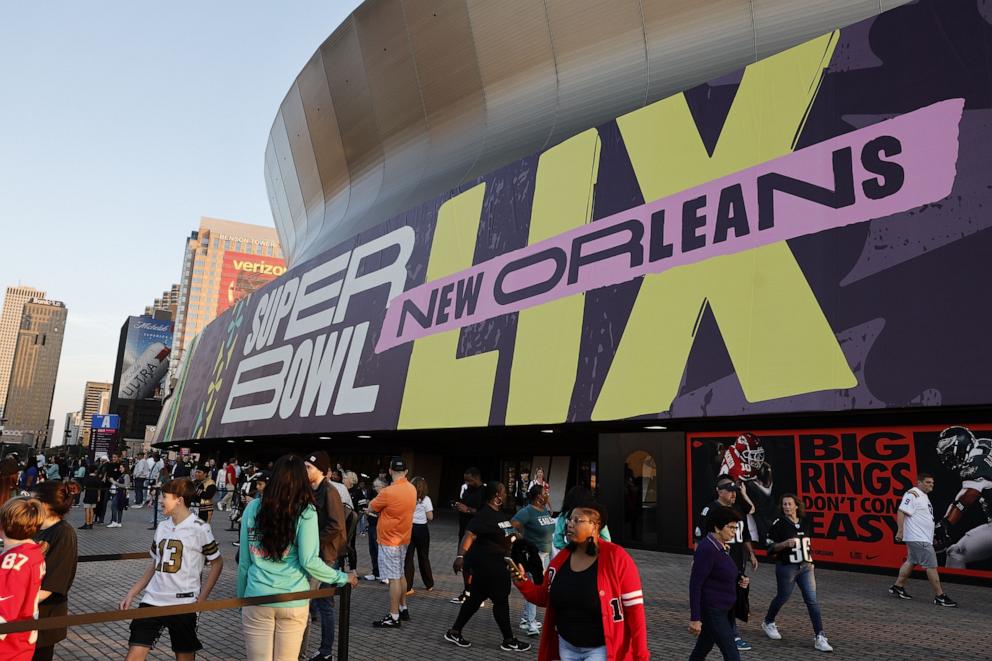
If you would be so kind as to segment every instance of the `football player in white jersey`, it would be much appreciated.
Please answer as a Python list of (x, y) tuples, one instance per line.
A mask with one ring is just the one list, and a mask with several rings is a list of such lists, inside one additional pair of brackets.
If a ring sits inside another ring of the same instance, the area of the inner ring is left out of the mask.
[(956, 542), (947, 546), (946, 567), (966, 568), (968, 564), (982, 561), (992, 556), (992, 439), (975, 437), (968, 428), (958, 426), (945, 429), (938, 440), (937, 452), (942, 464), (956, 473), (962, 480), (961, 488), (948, 509), (940, 526), (945, 538), (949, 538), (950, 528), (959, 522), (968, 508), (976, 504), (980, 506), (986, 518), (986, 522), (972, 528)]
[[(162, 504), (166, 519), (158, 525), (151, 549), (151, 563), (142, 577), (134, 584), (120, 604), (121, 610), (127, 610), (138, 595), (144, 590), (144, 595), (138, 607), (179, 605), (205, 601), (216, 583), (223, 567), (223, 561), (209, 525), (191, 512), (189, 507), (197, 502), (196, 488), (191, 480), (179, 477), (162, 485)], [(196, 634), (197, 614), (188, 614), (132, 620), (127, 661), (144, 661), (160, 636), (163, 628), (169, 628), (171, 645), (177, 661), (192, 661), (202, 646)], [(205, 582), (201, 586), (201, 573), (206, 561), (210, 561), (210, 569)]]

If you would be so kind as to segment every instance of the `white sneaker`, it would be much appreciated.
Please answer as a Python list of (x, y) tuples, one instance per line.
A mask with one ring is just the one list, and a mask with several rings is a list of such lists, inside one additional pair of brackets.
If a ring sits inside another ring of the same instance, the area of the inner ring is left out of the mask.
[[(777, 625), (773, 622), (770, 623), (762, 621), (761, 625), (763, 630), (770, 639), (775, 640), (781, 640), (782, 636), (777, 629)], [(824, 643), (826, 640), (824, 637)], [(819, 637), (816, 639), (819, 640)]]
[(828, 642), (827, 638), (824, 634), (820, 633), (815, 637), (814, 642), (814, 648), (819, 651), (824, 652), (832, 652), (833, 648)]
[(541, 628), (535, 622), (528, 627), (526, 632), (528, 636), (539, 636), (541, 633)]

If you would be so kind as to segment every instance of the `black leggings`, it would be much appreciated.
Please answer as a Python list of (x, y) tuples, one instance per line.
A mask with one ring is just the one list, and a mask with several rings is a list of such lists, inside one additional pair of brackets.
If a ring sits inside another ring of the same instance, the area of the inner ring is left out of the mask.
[(472, 572), (472, 583), (470, 596), (462, 603), (456, 620), (452, 628), (460, 632), (488, 597), (493, 603), (493, 615), (505, 641), (513, 638), (513, 633), (510, 622), (509, 607), (509, 599), (511, 584), (509, 572), (500, 556), (498, 564), (492, 562), (474, 566)]
[(36, 647), (36, 648), (32, 657), (32, 661), (52, 661), (54, 657), (54, 645), (44, 647)]
[(371, 515), (368, 519), (368, 527), (367, 531), (368, 541), (368, 545), (372, 567), (372, 575), (379, 579), (380, 574), (378, 562), (377, 524), (378, 518)]

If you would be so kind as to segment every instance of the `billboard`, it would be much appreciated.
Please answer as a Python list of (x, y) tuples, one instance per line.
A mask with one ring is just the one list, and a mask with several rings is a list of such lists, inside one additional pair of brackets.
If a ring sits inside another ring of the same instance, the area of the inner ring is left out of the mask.
[[(935, 519), (947, 534), (937, 546), (941, 572), (992, 577), (992, 502), (986, 502), (982, 493), (992, 488), (992, 426), (970, 426), (970, 438), (958, 448), (938, 448), (939, 433), (951, 425), (937, 426), (905, 426), (756, 431), (757, 445), (747, 449), (737, 443), (738, 433), (687, 434), (689, 522), (698, 520), (699, 510), (715, 498), (716, 478), (725, 472), (740, 480), (755, 509), (749, 521), (757, 549), (764, 546), (765, 533), (778, 516), (778, 501), (783, 493), (797, 494), (814, 526), (813, 560), (895, 569), (906, 559), (906, 545), (895, 542), (896, 519), (901, 496), (916, 483), (918, 473), (927, 472), (935, 477), (935, 490), (929, 495)], [(692, 546), (692, 526), (691, 522), (687, 542)]]
[(221, 268), (216, 314), (220, 315), (237, 301), (286, 273), (285, 262), (279, 258), (237, 252), (225, 251)]
[(163, 384), (168, 372), (169, 359), (172, 347), (174, 325), (172, 321), (157, 320), (149, 316), (130, 316), (127, 323), (127, 331), (121, 358), (120, 379), (117, 385), (117, 400), (139, 400), (160, 398)]
[(91, 461), (104, 457), (108, 457), (117, 451), (120, 437), (120, 416), (113, 414), (93, 414), (92, 419), (90, 442), (88, 448), (88, 455)]
[(923, 1), (811, 40), (706, 84), (652, 103), (414, 207), (294, 268), (238, 302), (204, 330), (188, 358), (159, 431), (159, 441), (307, 432), (545, 424), (599, 420), (686, 418), (982, 404), (992, 401), (992, 352), (979, 352), (992, 311), (975, 303), (976, 284), (992, 281), (992, 217), (980, 210), (992, 202), (987, 155), (992, 148), (987, 57), (989, 24), (973, 4)]

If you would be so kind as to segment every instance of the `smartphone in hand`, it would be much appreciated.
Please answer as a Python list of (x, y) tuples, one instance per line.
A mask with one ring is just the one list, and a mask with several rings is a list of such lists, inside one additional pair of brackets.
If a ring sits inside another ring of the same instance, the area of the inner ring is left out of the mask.
[(504, 560), (507, 565), (512, 577), (516, 581), (522, 581), (526, 578), (520, 571), (519, 567), (516, 564), (511, 557), (504, 557)]

